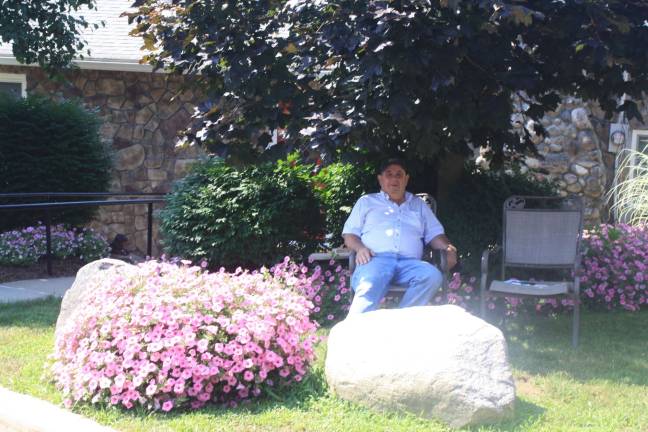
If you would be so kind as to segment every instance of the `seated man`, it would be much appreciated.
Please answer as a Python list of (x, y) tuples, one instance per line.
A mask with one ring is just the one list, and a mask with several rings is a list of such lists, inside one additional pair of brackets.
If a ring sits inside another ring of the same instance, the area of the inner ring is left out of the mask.
[(390, 159), (381, 167), (378, 179), (381, 188), (380, 192), (362, 196), (356, 203), (343, 228), (343, 235), (346, 246), (356, 252), (356, 268), (352, 276), (351, 285), (355, 295), (349, 311), (349, 315), (371, 311), (376, 309), (387, 292), (389, 284), (407, 285), (407, 289), (398, 307), (407, 307), (427, 304), (442, 284), (442, 273), (430, 263), (421, 260), (424, 244), (430, 244), (433, 249), (443, 249), (448, 251), (448, 265), (450, 269), (457, 263), (457, 251), (444, 234), (444, 229), (428, 206), (418, 197), (405, 191), (409, 178), (404, 162), (398, 159)]

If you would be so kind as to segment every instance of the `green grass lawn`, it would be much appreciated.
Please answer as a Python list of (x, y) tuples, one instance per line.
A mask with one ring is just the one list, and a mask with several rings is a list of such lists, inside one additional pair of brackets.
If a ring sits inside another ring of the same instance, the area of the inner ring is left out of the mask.
[[(585, 312), (582, 318), (580, 347), (574, 351), (570, 344), (570, 316), (512, 318), (504, 325), (517, 387), (516, 417), (506, 423), (473, 429), (477, 431), (648, 431), (648, 313)], [(268, 399), (235, 409), (207, 408), (199, 411), (166, 414), (141, 411), (125, 412), (120, 410), (83, 406), (74, 410), (102, 423), (124, 431), (434, 431), (449, 430), (440, 423), (419, 419), (412, 416), (380, 414), (339, 400), (328, 394), (323, 375), (325, 346), (320, 346), (313, 374), (298, 387), (278, 400)], [(43, 366), (52, 347), (54, 327), (60, 305), (58, 299), (0, 306), (0, 385), (19, 392), (30, 394), (59, 404), (62, 400), (53, 386), (42, 380)]]

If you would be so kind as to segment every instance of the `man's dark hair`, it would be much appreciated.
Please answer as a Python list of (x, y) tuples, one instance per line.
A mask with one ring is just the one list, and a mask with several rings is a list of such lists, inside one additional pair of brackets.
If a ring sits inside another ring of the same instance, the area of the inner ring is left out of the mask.
[(403, 159), (397, 158), (390, 158), (385, 161), (380, 165), (379, 169), (378, 174), (383, 174), (384, 172), (389, 166), (394, 165), (400, 166), (405, 172), (407, 174), (409, 174), (407, 167)]

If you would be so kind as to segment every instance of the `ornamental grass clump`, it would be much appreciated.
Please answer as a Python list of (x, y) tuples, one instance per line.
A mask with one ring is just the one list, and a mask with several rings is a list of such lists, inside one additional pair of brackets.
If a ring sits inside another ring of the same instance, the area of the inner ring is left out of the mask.
[(584, 233), (584, 252), (580, 281), (581, 297), (583, 302), (591, 306), (602, 307), (607, 309), (620, 308), (632, 311), (637, 311), (648, 304), (648, 225), (644, 224), (633, 226), (625, 224), (610, 225), (604, 224)]
[(51, 371), (55, 384), (63, 393), (66, 405), (81, 402), (101, 403), (130, 409), (139, 406), (154, 410), (168, 411), (180, 407), (199, 408), (209, 402), (231, 405), (266, 394), (272, 394), (274, 388), (301, 381), (314, 357), (313, 345), (317, 339), (314, 333), (317, 326), (308, 316), (313, 305), (263, 268), (260, 272), (227, 272), (207, 273), (202, 267), (150, 261), (134, 268), (129, 277), (115, 275), (90, 288), (95, 292), (57, 333)]

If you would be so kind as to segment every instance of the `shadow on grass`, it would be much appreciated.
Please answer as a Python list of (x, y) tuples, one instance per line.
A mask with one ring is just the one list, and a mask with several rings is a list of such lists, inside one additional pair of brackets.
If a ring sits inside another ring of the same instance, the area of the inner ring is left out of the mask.
[(516, 398), (514, 416), (508, 420), (496, 424), (490, 425), (475, 426), (465, 429), (469, 431), (490, 432), (508, 431), (525, 430), (530, 425), (539, 421), (545, 412), (545, 408), (519, 398)]
[(159, 411), (154, 412), (138, 406), (130, 410), (101, 404), (93, 405), (82, 403), (75, 407), (73, 411), (82, 415), (98, 419), (104, 424), (128, 423), (137, 424), (141, 422), (140, 426), (150, 427), (156, 431), (156, 423), (168, 425), (172, 422), (179, 420), (184, 424), (195, 426), (204, 422), (205, 420), (192, 419), (193, 414), (200, 417), (205, 416), (214, 420), (222, 419), (226, 423), (234, 416), (262, 414), (275, 411), (278, 407), (297, 412), (307, 412), (319, 399), (327, 397), (327, 388), (322, 370), (318, 369), (313, 373), (308, 374), (303, 381), (293, 386), (281, 390), (273, 396), (267, 394), (263, 397), (258, 399), (252, 399), (235, 407), (231, 407), (215, 403), (209, 403), (199, 410), (194, 410), (187, 407), (173, 410), (167, 413)]
[(60, 310), (61, 302), (61, 298), (49, 297), (44, 299), (11, 303), (0, 303), (0, 327), (18, 327), (41, 328), (53, 326), (56, 322)]
[[(290, 410), (295, 416), (315, 410), (319, 412), (324, 408), (332, 415), (337, 415), (328, 410), (332, 407), (327, 403), (321, 405), (320, 400), (330, 397), (321, 371), (312, 374), (303, 382), (275, 398), (267, 397), (231, 408), (210, 404), (198, 411), (193, 411), (189, 409), (175, 410), (169, 413), (152, 413), (141, 408), (128, 411), (119, 409), (117, 414), (112, 408), (102, 408), (130, 421), (152, 421), (148, 426), (155, 428), (155, 423), (162, 422), (167, 423), (184, 419), (185, 424), (203, 424), (205, 420), (189, 420), (192, 414), (209, 417), (215, 420), (229, 418), (226, 422), (231, 421), (231, 416), (261, 415), (274, 412), (279, 408)], [(452, 430), (441, 422), (422, 418), (409, 414), (380, 412), (365, 408), (355, 403), (339, 400), (332, 405), (343, 410), (348, 415), (362, 418), (355, 426), (377, 422), (378, 430), (388, 430), (386, 424), (395, 420), (397, 426), (403, 418), (404, 424), (418, 425), (417, 430), (426, 429), (429, 423), (430, 430)], [(511, 419), (496, 424), (471, 427), (462, 430), (477, 432), (493, 432), (523, 430), (541, 419), (545, 412), (543, 407), (518, 398), (516, 402), (514, 415)], [(92, 416), (92, 412), (96, 407), (85, 406), (78, 409), (79, 413)], [(404, 430), (400, 426), (397, 430)]]
[(508, 342), (511, 365), (516, 368), (534, 374), (545, 374), (561, 372), (578, 381), (584, 382), (600, 379), (627, 384), (648, 386), (648, 340), (645, 336), (645, 330), (648, 326), (648, 312), (597, 312), (585, 311), (581, 314), (580, 337), (579, 346), (574, 349), (571, 345), (571, 314), (565, 314), (557, 317), (521, 316), (509, 319), (501, 326)]

